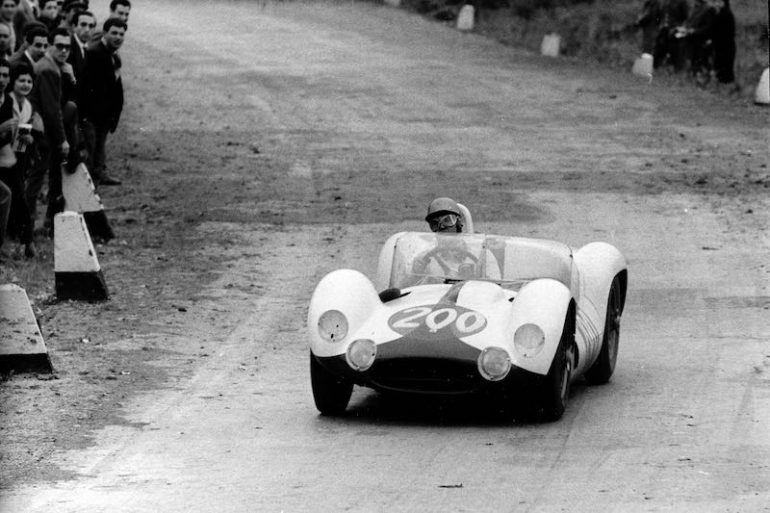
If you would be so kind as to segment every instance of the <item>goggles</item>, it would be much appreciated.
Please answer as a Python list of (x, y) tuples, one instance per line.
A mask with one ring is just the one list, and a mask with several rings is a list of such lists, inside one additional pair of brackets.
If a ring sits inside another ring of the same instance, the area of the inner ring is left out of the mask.
[(456, 225), (459, 218), (458, 214), (448, 213), (447, 214), (437, 215), (429, 219), (428, 221), (431, 231), (435, 232), (444, 230), (452, 227)]

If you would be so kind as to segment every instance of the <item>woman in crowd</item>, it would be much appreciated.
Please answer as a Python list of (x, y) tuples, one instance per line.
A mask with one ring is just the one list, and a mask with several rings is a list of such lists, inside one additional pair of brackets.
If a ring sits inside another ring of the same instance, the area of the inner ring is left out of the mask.
[(27, 151), (33, 140), (31, 133), (33, 125), (38, 129), (42, 129), (42, 123), (34, 112), (31, 104), (27, 98), (33, 87), (33, 70), (28, 64), (21, 63), (11, 67), (6, 102), (11, 102), (13, 111), (13, 119), (17, 122), (11, 142), (0, 148), (0, 179), (11, 189), (12, 195), (11, 208), (8, 225), (8, 235), (13, 238), (17, 238), (24, 247), (24, 255), (28, 258), (34, 257), (36, 252), (33, 241), (33, 223), (24, 192), (24, 182), (30, 163)]

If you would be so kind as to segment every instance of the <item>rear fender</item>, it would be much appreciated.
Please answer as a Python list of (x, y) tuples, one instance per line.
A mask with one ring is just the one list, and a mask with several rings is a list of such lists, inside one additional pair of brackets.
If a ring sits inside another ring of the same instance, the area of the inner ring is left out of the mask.
[[(512, 307), (511, 342), (513, 349), (513, 364), (536, 374), (547, 375), (561, 339), (566, 317), (572, 297), (569, 289), (559, 281), (552, 279), (539, 279), (528, 283), (522, 287), (514, 299)], [(513, 336), (519, 327), (530, 323), (539, 326), (545, 334), (545, 342), (541, 351), (533, 356), (526, 356), (513, 344)], [(574, 323), (566, 323), (567, 326), (574, 326)]]
[(620, 275), (622, 301), (621, 305), (622, 309), (626, 294), (627, 266), (627, 261), (617, 248), (607, 243), (601, 242), (592, 242), (575, 251), (574, 258), (579, 271), (581, 283), (581, 292), (580, 303), (588, 301), (595, 311), (600, 330), (602, 333), (610, 287), (614, 278)]
[[(331, 272), (324, 277), (316, 287), (311, 299), (307, 319), (307, 324), (310, 341), (310, 349), (316, 356), (323, 357), (342, 354), (355, 333), (363, 325), (376, 309), (382, 305), (374, 286), (366, 276), (355, 270), (344, 269)], [(348, 325), (347, 336), (339, 340), (332, 342), (325, 340), (319, 335), (318, 322), (321, 315), (328, 310), (337, 310), (345, 315)]]

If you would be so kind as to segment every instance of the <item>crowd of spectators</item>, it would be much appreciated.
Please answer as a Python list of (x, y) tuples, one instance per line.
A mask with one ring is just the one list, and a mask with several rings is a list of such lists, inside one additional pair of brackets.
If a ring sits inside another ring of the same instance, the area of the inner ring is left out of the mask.
[(653, 56), (654, 67), (672, 66), (675, 71), (687, 70), (699, 83), (705, 83), (714, 78), (720, 83), (731, 84), (735, 81), (734, 66), (736, 49), (735, 40), (735, 20), (729, 0), (694, 0), (691, 7), (686, 0), (644, 0), (642, 11), (636, 22), (636, 26), (642, 30), (642, 51)]
[[(123, 108), (122, 63), (118, 52), (124, 40), (131, 7), (131, 0), (112, 0), (106, 20), (100, 25), (87, 0), (0, 0), (0, 261), (10, 258), (35, 258), (34, 235), (53, 236), (53, 216), (63, 209), (62, 173), (73, 173), (80, 163), (85, 164), (96, 187), (121, 185), (120, 180), (108, 174), (106, 168), (106, 142), (109, 134), (115, 131)], [(40, 229), (36, 230), (37, 202), (45, 198), (46, 212)], [(14, 254), (7, 241), (13, 239), (19, 243)]]

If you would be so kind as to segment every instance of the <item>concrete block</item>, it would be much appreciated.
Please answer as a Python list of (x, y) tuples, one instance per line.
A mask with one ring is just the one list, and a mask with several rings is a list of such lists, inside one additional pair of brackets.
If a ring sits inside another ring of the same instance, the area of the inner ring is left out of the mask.
[(43, 372), (51, 372), (52, 369), (46, 346), (27, 295), (24, 289), (14, 284), (0, 285), (0, 371), (6, 373), (12, 370), (16, 372), (30, 371)]
[(469, 31), (473, 30), (474, 26), (475, 10), (473, 6), (466, 4), (460, 9), (457, 20), (457, 29), (463, 31)]
[(103, 205), (88, 171), (85, 165), (80, 163), (72, 174), (62, 171), (62, 188), (65, 201), (65, 210), (77, 212), (83, 214), (85, 220), (91, 236), (97, 240), (107, 241), (114, 238), (114, 234), (106, 216)]
[(770, 105), (770, 68), (765, 68), (762, 74), (759, 82), (756, 89), (755, 96), (755, 103), (762, 105)]
[(107, 288), (88, 229), (82, 214), (68, 211), (56, 215), (54, 219), (54, 262), (56, 295), (58, 299), (97, 300), (108, 299), (109, 295)]
[(551, 33), (545, 35), (542, 41), (541, 46), (541, 53), (543, 56), (554, 57), (558, 57), (560, 54), (560, 36), (555, 33)]
[(632, 74), (640, 76), (647, 78), (651, 78), (653, 73), (653, 56), (644, 52), (640, 57), (636, 59), (632, 68)]

